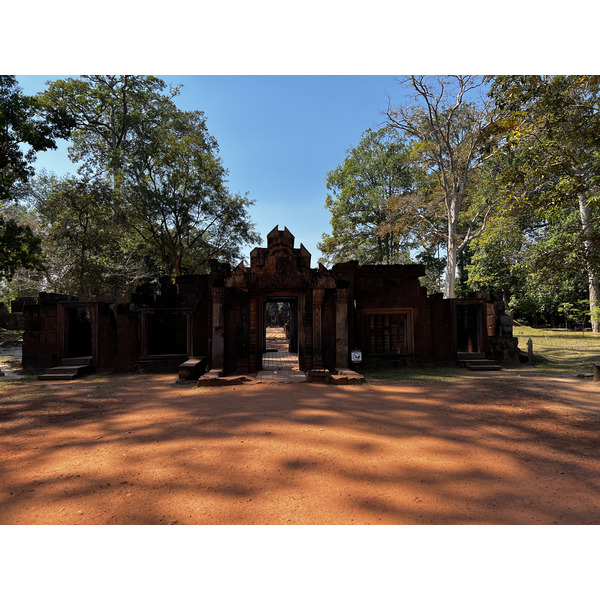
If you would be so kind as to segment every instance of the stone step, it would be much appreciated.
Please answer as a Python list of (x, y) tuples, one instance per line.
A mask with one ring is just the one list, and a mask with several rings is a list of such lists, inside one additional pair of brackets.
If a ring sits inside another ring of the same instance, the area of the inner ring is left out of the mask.
[(91, 355), (86, 357), (77, 357), (63, 358), (61, 361), (61, 366), (65, 366), (78, 365), (76, 366), (85, 365), (91, 365), (92, 361)]
[(498, 364), (493, 361), (489, 360), (472, 360), (465, 363), (467, 368), (474, 371), (485, 371), (500, 370), (503, 368)]
[(457, 361), (477, 360), (486, 359), (485, 353), (465, 352), (457, 352)]
[(38, 380), (70, 380), (76, 378), (78, 374), (68, 374), (52, 373), (46, 372), (46, 373), (38, 375)]
[(44, 373), (38, 376), (38, 380), (58, 380), (62, 379), (64, 380), (73, 379), (86, 374), (90, 373), (92, 369), (91, 365), (87, 364), (81, 365), (74, 365), (70, 366), (66, 365), (46, 369)]
[(87, 368), (87, 365), (76, 365), (72, 366), (62, 366), (54, 367), (50, 369), (46, 369), (46, 372), (57, 374), (63, 374), (67, 375), (69, 374), (78, 375), (81, 369)]
[(489, 359), (477, 359), (473, 360), (473, 359), (466, 361), (465, 362), (466, 365), (472, 364), (477, 365), (493, 365), (498, 364), (494, 361)]

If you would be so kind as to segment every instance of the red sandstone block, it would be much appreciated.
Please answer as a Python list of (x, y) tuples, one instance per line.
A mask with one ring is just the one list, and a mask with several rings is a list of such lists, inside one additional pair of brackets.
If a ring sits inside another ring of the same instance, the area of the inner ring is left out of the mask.
[(55, 317), (48, 317), (44, 319), (44, 329), (48, 330), (49, 329), (57, 329), (57, 318)]
[(42, 343), (45, 343), (51, 345), (56, 345), (57, 341), (57, 333), (56, 329), (45, 329), (42, 333), (41, 339)]
[(318, 369), (320, 370), (314, 370), (308, 371), (307, 375), (307, 379), (308, 383), (323, 383), (328, 384), (329, 372), (330, 371)]
[(342, 375), (338, 375), (330, 374), (328, 379), (328, 383), (334, 385), (347, 385), (348, 383), (348, 379), (346, 376)]

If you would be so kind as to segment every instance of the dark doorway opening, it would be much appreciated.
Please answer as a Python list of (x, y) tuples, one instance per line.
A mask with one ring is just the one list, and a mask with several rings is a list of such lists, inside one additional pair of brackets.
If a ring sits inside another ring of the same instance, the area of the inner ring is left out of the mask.
[(481, 304), (471, 304), (465, 303), (456, 305), (456, 317), (457, 351), (462, 352), (477, 353), (482, 351), (479, 340), (480, 334), (481, 308)]
[(65, 354), (65, 358), (73, 358), (92, 357), (93, 351), (93, 330), (92, 307), (68, 307), (66, 310), (66, 334), (65, 339), (66, 343)]

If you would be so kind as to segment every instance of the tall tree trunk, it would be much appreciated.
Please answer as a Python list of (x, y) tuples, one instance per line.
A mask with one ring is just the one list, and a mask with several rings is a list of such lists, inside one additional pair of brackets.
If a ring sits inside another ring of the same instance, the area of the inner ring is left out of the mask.
[(578, 200), (584, 240), (584, 244), (586, 260), (586, 269), (589, 285), (589, 294), (591, 317), (592, 331), (595, 333), (600, 333), (600, 317), (598, 313), (600, 309), (600, 279), (593, 266), (594, 262), (593, 259), (597, 252), (596, 244), (590, 230), (592, 221), (590, 207), (586, 205), (584, 196), (580, 194)]
[(455, 289), (458, 251), (456, 240), (456, 235), (448, 237), (447, 253), (446, 278), (444, 296), (446, 298), (453, 298), (455, 294)]
[(455, 295), (455, 291), (458, 251), (457, 231), (458, 211), (455, 202), (450, 201), (447, 205), (448, 226), (447, 247), (447, 254), (446, 277), (444, 298), (453, 298)]

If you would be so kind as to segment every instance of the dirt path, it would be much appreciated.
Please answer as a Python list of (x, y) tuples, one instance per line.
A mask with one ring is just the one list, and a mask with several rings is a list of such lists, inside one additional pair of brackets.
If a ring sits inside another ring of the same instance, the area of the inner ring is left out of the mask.
[(325, 387), (318, 384), (261, 384), (222, 388), (201, 388), (176, 384), (174, 376), (96, 376), (70, 382), (25, 381), (0, 383), (0, 524), (571, 524), (600, 524), (600, 385), (572, 378), (503, 372), (468, 376), (444, 383)]

